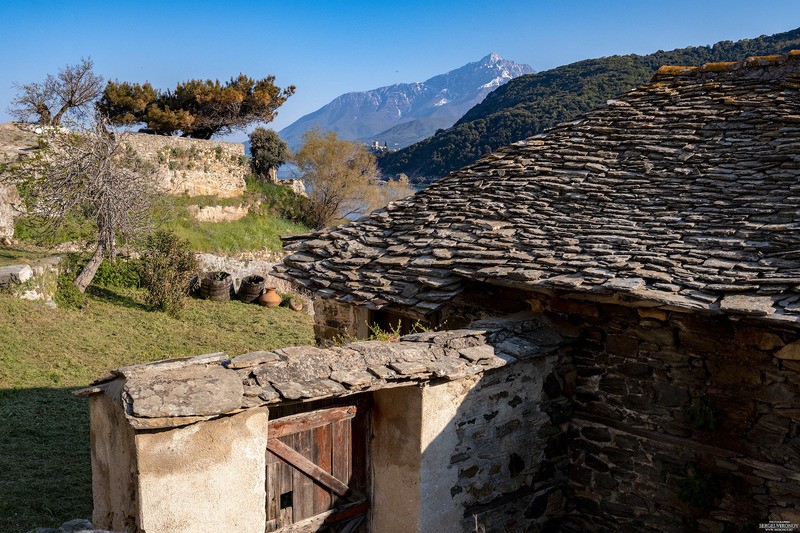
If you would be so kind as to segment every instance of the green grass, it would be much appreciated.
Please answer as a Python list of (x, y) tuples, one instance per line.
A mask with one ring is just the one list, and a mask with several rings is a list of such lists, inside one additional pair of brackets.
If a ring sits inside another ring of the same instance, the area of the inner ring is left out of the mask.
[[(304, 199), (286, 187), (270, 183), (262, 183), (248, 175), (246, 192), (241, 196), (230, 198), (218, 198), (211, 196), (190, 197), (186, 195), (161, 197), (153, 208), (154, 225), (173, 230), (180, 237), (189, 241), (193, 251), (232, 254), (241, 252), (269, 250), (275, 252), (281, 252), (280, 235), (304, 233), (310, 230), (303, 222), (307, 210)], [(22, 216), (15, 223), (15, 238), (29, 246), (34, 245), (50, 246), (70, 242), (92, 242), (96, 237), (96, 226), (92, 221), (75, 214), (67, 218), (55, 234), (44, 234), (33, 217)], [(199, 222), (190, 215), (188, 209), (189, 205), (197, 205), (201, 207), (250, 205), (250, 213), (242, 219), (231, 222)]]
[(34, 217), (26, 215), (17, 218), (15, 222), (14, 239), (30, 244), (42, 246), (56, 245), (67, 242), (90, 242), (95, 240), (97, 232), (95, 222), (77, 214), (73, 214), (67, 217), (54, 233), (42, 229), (40, 222)]
[(162, 313), (148, 311), (143, 305), (141, 290), (90, 287), (91, 296), (83, 309), (51, 309), (38, 303), (23, 301), (0, 295), (0, 457), (0, 532), (23, 532), (39, 526), (54, 527), (71, 518), (90, 517), (92, 505), (87, 400), (71, 396), (70, 392), (117, 367), (166, 358), (189, 356), (221, 351), (234, 355), (252, 350), (313, 343), (312, 320), (308, 315), (283, 308), (268, 309), (236, 302), (222, 303), (191, 299), (179, 320)]
[[(286, 187), (270, 183), (261, 182), (249, 175), (246, 179), (247, 189), (243, 197), (232, 199), (218, 199), (206, 196), (198, 197), (179, 196), (174, 198), (170, 207), (171, 213), (167, 217), (167, 226), (175, 231), (178, 236), (189, 241), (193, 250), (203, 252), (232, 253), (265, 250), (277, 252), (281, 250), (280, 235), (303, 233), (310, 230), (302, 221), (306, 211), (305, 200)], [(231, 222), (198, 222), (189, 215), (187, 207), (193, 204), (203, 207), (214, 205), (239, 205), (246, 204), (251, 206), (251, 212), (242, 219)], [(260, 202), (259, 206), (255, 207), (256, 202)]]
[(0, 246), (0, 267), (16, 264), (30, 264), (44, 258), (55, 255), (50, 251), (33, 246), (16, 246), (9, 248)]
[(281, 249), (280, 235), (302, 233), (308, 231), (308, 227), (272, 215), (255, 213), (251, 213), (239, 220), (230, 222), (199, 222), (188, 217), (182, 217), (167, 225), (181, 238), (188, 240), (193, 250), (203, 252), (234, 253), (245, 251), (271, 250), (278, 253)]

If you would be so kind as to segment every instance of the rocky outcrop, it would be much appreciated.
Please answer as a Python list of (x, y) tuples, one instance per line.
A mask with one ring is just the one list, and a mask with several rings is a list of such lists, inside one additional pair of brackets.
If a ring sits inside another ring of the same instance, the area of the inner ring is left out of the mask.
[[(26, 124), (6, 123), (0, 125), (0, 163), (10, 163), (25, 155), (35, 148), (37, 140), (36, 134)], [(13, 237), (15, 219), (20, 215), (22, 207), (20, 198), (14, 186), (0, 182), (0, 243), (4, 239), (9, 239)]]
[(20, 198), (15, 187), (0, 183), (0, 240), (13, 238), (14, 232), (14, 224), (16, 219), (20, 212), (21, 207), (20, 202)]

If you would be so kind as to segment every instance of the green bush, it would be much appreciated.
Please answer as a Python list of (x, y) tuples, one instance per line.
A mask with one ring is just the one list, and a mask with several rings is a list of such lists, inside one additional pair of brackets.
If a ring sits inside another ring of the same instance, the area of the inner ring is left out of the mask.
[(87, 261), (81, 254), (75, 253), (71, 253), (65, 255), (61, 264), (59, 275), (56, 282), (56, 291), (54, 297), (54, 301), (58, 306), (66, 308), (83, 308), (88, 301), (86, 295), (75, 287), (74, 281), (78, 274), (84, 267)]
[(171, 315), (177, 316), (184, 305), (190, 282), (197, 268), (197, 264), (188, 242), (177, 237), (173, 232), (165, 230), (159, 230), (146, 237), (140, 264), (140, 277), (142, 286), (147, 290), (146, 303), (154, 309), (164, 311)]
[(87, 302), (87, 296), (78, 289), (74, 284), (74, 276), (67, 273), (62, 273), (57, 277), (56, 291), (54, 297), (54, 301), (59, 307), (70, 308), (83, 308)]
[(139, 261), (118, 259), (115, 260), (105, 259), (101, 264), (96, 273), (92, 283), (96, 285), (100, 285), (110, 287), (116, 287), (137, 288), (141, 286), (140, 271)]
[(259, 180), (254, 174), (248, 174), (245, 179), (248, 194), (259, 196), (262, 201), (262, 208), (268, 212), (283, 219), (305, 226), (309, 226), (310, 220), (309, 214), (310, 210), (308, 198), (299, 195), (288, 187), (267, 181)]

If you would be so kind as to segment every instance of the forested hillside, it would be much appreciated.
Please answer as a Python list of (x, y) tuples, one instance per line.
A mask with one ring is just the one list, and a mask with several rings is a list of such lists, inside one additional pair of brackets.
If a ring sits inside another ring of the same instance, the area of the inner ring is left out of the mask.
[(468, 111), (453, 127), (439, 131), (433, 136), (401, 150), (383, 156), (378, 162), (384, 175), (403, 173), (418, 181), (431, 181), (474, 161), (484, 154), (500, 147), (528, 137), (603, 104), (609, 99), (647, 82), (660, 65), (699, 65), (709, 62), (741, 60), (749, 56), (777, 54), (800, 48), (800, 28), (788, 32), (734, 42), (724, 41), (711, 46), (691, 47), (646, 55), (614, 56), (581, 61), (535, 74), (520, 76), (490, 93), (485, 100)]

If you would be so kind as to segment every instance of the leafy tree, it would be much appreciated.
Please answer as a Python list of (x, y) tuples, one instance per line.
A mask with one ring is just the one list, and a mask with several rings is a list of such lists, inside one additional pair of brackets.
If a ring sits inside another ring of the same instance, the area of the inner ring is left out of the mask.
[(150, 207), (155, 196), (155, 183), (147, 168), (125, 142), (124, 134), (109, 132), (101, 120), (97, 119), (83, 128), (73, 127), (73, 132), (50, 127), (39, 137), (40, 149), (32, 156), (13, 165), (0, 168), (0, 181), (16, 185), (25, 202), (30, 218), (43, 235), (53, 235), (61, 225), (77, 214), (93, 220), (95, 228), (95, 251), (73, 283), (82, 293), (93, 279), (105, 256), (114, 256), (114, 248), (117, 237), (134, 236), (148, 225)]
[(97, 107), (116, 125), (126, 125), (143, 122), (153, 133), (172, 135), (179, 132), (183, 136), (203, 139), (245, 128), (253, 122), (269, 122), (274, 119), (277, 110), (295, 91), (294, 85), (283, 89), (274, 84), (275, 77), (271, 76), (258, 80), (240, 74), (223, 84), (216, 80), (190, 80), (178, 84), (174, 90), (162, 91), (154, 90), (148, 82), (143, 85), (125, 82), (109, 81)]
[(304, 181), (309, 188), (309, 222), (313, 228), (318, 229), (330, 224), (339, 218), (358, 213), (364, 209), (377, 185), (376, 181), (378, 174), (374, 156), (367, 150), (366, 146), (341, 138), (333, 131), (322, 132), (316, 128), (306, 132), (303, 136), (303, 144), (292, 160), (300, 169)]
[(149, 105), (156, 99), (156, 92), (148, 81), (142, 85), (125, 82), (117, 83), (109, 81), (104, 90), (102, 99), (99, 104), (102, 112), (112, 122), (118, 125), (128, 125), (143, 122)]
[(188, 241), (180, 239), (172, 232), (165, 230), (159, 230), (148, 235), (145, 240), (140, 265), (140, 276), (142, 284), (147, 290), (146, 303), (155, 309), (164, 311), (172, 315), (177, 315), (184, 305), (190, 282), (198, 266)]
[(281, 139), (274, 130), (258, 127), (249, 135), (251, 156), (251, 167), (254, 174), (262, 181), (276, 181), (275, 169), (289, 160), (291, 156), (287, 143)]
[(58, 71), (56, 76), (48, 75), (44, 81), (25, 84), (14, 84), (18, 94), (12, 101), (9, 110), (12, 116), (24, 122), (35, 116), (42, 125), (58, 125), (67, 113), (79, 115), (86, 112), (90, 106), (101, 94), (103, 78), (93, 72), (93, 62), (89, 57), (74, 65), (68, 65)]
[(414, 193), (406, 176), (402, 175), (397, 179), (384, 182), (379, 179), (374, 156), (365, 145), (340, 138), (334, 131), (322, 132), (317, 127), (303, 134), (303, 144), (292, 160), (299, 167), (304, 181), (308, 188), (308, 209), (305, 217), (309, 225), (316, 229), (329, 225), (338, 219), (366, 213)]
[(384, 206), (391, 202), (393, 202), (414, 194), (415, 190), (411, 185), (409, 179), (406, 175), (401, 173), (396, 179), (389, 179), (378, 183), (378, 187), (377, 194), (371, 207), (376, 208)]

